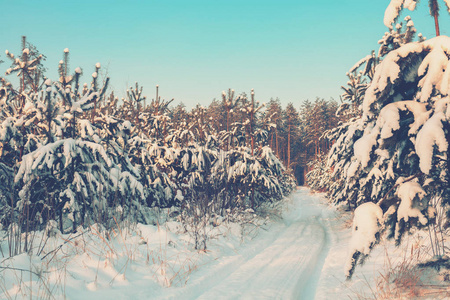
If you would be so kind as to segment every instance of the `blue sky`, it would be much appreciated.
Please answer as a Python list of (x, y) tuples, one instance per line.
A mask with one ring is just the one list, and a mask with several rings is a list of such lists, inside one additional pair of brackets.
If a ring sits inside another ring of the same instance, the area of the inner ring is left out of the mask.
[[(57, 66), (65, 47), (70, 49), (70, 68), (82, 67), (87, 82), (96, 62), (100, 62), (111, 78), (111, 85), (118, 95), (123, 95), (127, 87), (137, 81), (144, 86), (144, 95), (153, 98), (155, 85), (159, 84), (161, 96), (167, 99), (175, 98), (175, 103), (183, 102), (189, 108), (198, 103), (208, 105), (213, 98), (221, 98), (221, 91), (231, 88), (248, 94), (253, 87), (258, 101), (265, 102), (272, 98), (279, 97), (284, 105), (292, 101), (298, 108), (303, 100), (319, 97), (339, 99), (341, 93), (340, 86), (346, 83), (346, 71), (358, 60), (377, 48), (377, 42), (387, 29), (383, 24), (384, 12), (390, 1), (386, 0), (306, 0), (267, 0), (223, 0), (97, 1), (46, 1), (0, 0), (1, 7), (0, 16), (0, 51), (0, 59), (6, 60), (3, 50), (19, 53), (21, 36), (26, 35), (28, 40), (47, 56), (48, 77), (57, 78)], [(434, 37), (434, 23), (429, 15), (427, 1), (421, 1), (416, 12), (405, 11), (402, 16), (411, 15), (418, 31), (428, 38)], [(441, 0), (441, 34), (450, 35), (450, 18)], [(4, 73), (9, 63), (0, 64), (0, 72)]]

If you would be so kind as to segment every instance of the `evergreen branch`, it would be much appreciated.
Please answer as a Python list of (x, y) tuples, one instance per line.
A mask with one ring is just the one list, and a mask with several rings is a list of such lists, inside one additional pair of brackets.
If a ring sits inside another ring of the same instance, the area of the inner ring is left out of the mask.
[(416, 178), (422, 175), (422, 173), (420, 172), (414, 175), (413, 175), (402, 182), (396, 184), (389, 190), (388, 191), (382, 199), (377, 202), (377, 205), (380, 206), (387, 198), (390, 193), (401, 184), (411, 181)]

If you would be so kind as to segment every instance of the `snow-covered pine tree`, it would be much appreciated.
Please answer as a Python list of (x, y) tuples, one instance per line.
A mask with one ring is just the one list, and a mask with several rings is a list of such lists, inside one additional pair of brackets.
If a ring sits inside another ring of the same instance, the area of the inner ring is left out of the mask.
[(191, 111), (188, 126), (190, 132), (192, 132), (191, 136), (193, 136), (195, 142), (199, 145), (204, 146), (207, 141), (207, 137), (210, 137), (214, 133), (214, 129), (210, 121), (207, 117), (207, 109), (202, 106), (197, 104)]
[[(138, 179), (138, 175), (125, 156), (123, 161), (119, 155), (111, 155), (107, 151), (107, 135), (102, 134), (101, 126), (94, 126), (89, 119), (94, 120), (91, 111), (104, 95), (108, 81), (108, 78), (102, 88), (98, 88), (97, 80), (98, 64), (92, 78), (91, 87), (79, 91), (79, 81), (81, 69), (77, 68), (74, 75), (68, 75), (68, 49), (65, 50), (65, 59), (60, 65), (60, 81), (54, 82), (47, 79), (44, 86), (36, 92), (32, 91), (24, 93), (25, 101), (20, 118), (7, 123), (23, 130), (26, 142), (21, 148), (19, 159), (19, 168), (15, 177), (16, 186), (19, 191), (17, 203), (12, 203), (12, 208), (18, 211), (27, 211), (27, 226), (38, 226), (50, 220), (58, 220), (62, 231), (67, 215), (71, 220), (74, 227), (95, 222), (110, 220), (109, 215), (112, 207), (121, 206), (122, 211), (136, 210), (144, 198), (144, 190)], [(5, 132), (18, 132), (14, 128), (6, 127)], [(119, 204), (117, 197), (122, 199)]]
[(236, 115), (236, 111), (240, 103), (246, 101), (246, 97), (244, 94), (235, 96), (235, 90), (229, 89), (227, 93), (224, 90), (222, 93), (222, 105), (226, 112), (226, 126), (224, 126), (225, 130), (220, 132), (220, 139), (225, 146), (225, 150), (231, 149), (235, 141), (239, 138), (236, 132), (237, 127), (235, 125), (233, 131), (232, 126), (234, 118), (232, 116)]
[(170, 133), (166, 140), (169, 146), (177, 148), (180, 147), (187, 147), (191, 141), (195, 140), (195, 137), (190, 129), (190, 120), (191, 116), (186, 110), (185, 104), (181, 103), (169, 111), (171, 120), (173, 125), (173, 129)]
[[(337, 114), (342, 122), (339, 126), (325, 133), (328, 140), (334, 140), (335, 142), (330, 150), (328, 162), (333, 171), (332, 178), (333, 179), (329, 189), (331, 199), (336, 203), (341, 203), (353, 208), (357, 206), (358, 190), (356, 187), (360, 184), (354, 181), (345, 180), (346, 176), (343, 172), (345, 173), (351, 164), (351, 160), (354, 155), (354, 142), (362, 136), (363, 128), (359, 120), (362, 115), (363, 108), (362, 104), (366, 91), (372, 82), (377, 67), (383, 58), (391, 51), (411, 42), (414, 37), (416, 30), (410, 16), (404, 18), (404, 24), (400, 23), (395, 26), (395, 30), (391, 29), (378, 41), (380, 47), (377, 53), (374, 51), (369, 55), (360, 60), (351, 68), (347, 74), (349, 78), (347, 85), (342, 87), (343, 91), (342, 98), (344, 101), (337, 110)], [(363, 177), (367, 175), (361, 174), (354, 177), (355, 178)], [(425, 40), (419, 33), (419, 41)]]
[(170, 147), (162, 146), (154, 141), (144, 139), (137, 135), (129, 140), (130, 148), (130, 158), (133, 165), (140, 175), (140, 181), (144, 187), (145, 191), (146, 203), (147, 207), (169, 207), (174, 205), (178, 205), (182, 198), (178, 192), (179, 186), (177, 179), (176, 162), (181, 150)]
[(280, 101), (277, 97), (276, 99), (271, 98), (267, 106), (265, 114), (266, 123), (270, 123), (274, 125), (270, 128), (269, 133), (269, 144), (272, 149), (278, 157), (279, 149), (279, 132), (281, 127), (282, 113), (282, 109)]
[(317, 158), (313, 160), (308, 163), (308, 167), (310, 171), (306, 175), (306, 183), (312, 190), (320, 192), (327, 192), (331, 183), (332, 183), (330, 170), (327, 164), (327, 156), (321, 153)]
[(285, 142), (286, 147), (284, 150), (285, 154), (284, 158), (284, 162), (288, 169), (292, 168), (291, 163), (292, 147), (295, 140), (298, 140), (299, 136), (300, 117), (298, 112), (290, 101), (283, 112), (283, 121), (285, 128), (284, 134), (285, 134)]
[[(252, 156), (255, 156), (255, 147), (257, 147), (257, 143), (266, 144), (268, 135), (269, 128), (262, 128), (261, 125), (256, 122), (260, 119), (258, 117), (261, 113), (261, 109), (265, 108), (265, 103), (261, 104), (255, 100), (255, 93), (253, 89), (251, 91), (251, 100), (247, 103), (245, 103), (241, 110), (245, 115), (246, 119), (243, 121), (242, 125), (245, 132), (246, 138), (246, 143), (247, 147), (250, 147)], [(255, 186), (257, 185), (255, 181), (251, 181), (251, 194), (250, 196), (252, 209), (255, 205)]]
[[(448, 68), (450, 53), (450, 37), (441, 36), (426, 41), (410, 43), (390, 52), (377, 68), (372, 82), (366, 92), (363, 103), (363, 116), (356, 124), (362, 135), (357, 139), (354, 135), (353, 152), (350, 164), (335, 165), (341, 170), (345, 180), (344, 195), (350, 188), (358, 190), (354, 200), (358, 208), (355, 212), (355, 219), (376, 216), (370, 228), (363, 228), (359, 224), (354, 225), (354, 239), (352, 243), (347, 275), (351, 277), (355, 265), (370, 252), (383, 228), (387, 230), (387, 237), (395, 239), (399, 244), (403, 233), (413, 226), (424, 227), (434, 219), (435, 211), (429, 204), (433, 196), (442, 199), (442, 205), (448, 210), (450, 202), (450, 166), (449, 162), (450, 120), (449, 92), (450, 82), (450, 68)], [(369, 230), (370, 234), (360, 235), (361, 231)]]
[[(11, 61), (11, 67), (6, 70), (6, 75), (16, 74), (20, 81), (20, 87), (15, 91), (19, 94), (25, 91), (37, 91), (41, 83), (45, 69), (42, 64), (42, 61), (45, 61), (46, 57), (39, 52), (36, 47), (26, 41), (26, 36), (22, 36), (21, 55), (17, 56), (7, 50), (4, 52)], [(17, 97), (18, 106), (20, 101), (23, 106), (23, 97)]]
[(338, 107), (337, 103), (333, 100), (326, 101), (317, 97), (313, 104), (308, 101), (302, 106), (301, 115), (300, 137), (303, 148), (303, 155), (297, 155), (298, 164), (309, 169), (305, 179), (308, 186), (315, 190), (323, 192), (327, 190), (330, 184), (332, 184), (330, 173), (330, 169), (326, 167), (326, 160), (323, 154), (328, 152), (332, 141), (327, 134), (331, 130), (335, 128), (338, 124), (338, 118), (335, 113)]
[[(267, 146), (257, 149), (253, 156), (251, 153), (251, 149), (247, 147), (240, 147), (227, 151), (221, 151), (216, 162), (213, 167), (212, 176), (212, 181), (215, 190), (223, 196), (223, 209), (254, 206), (255, 208), (266, 201), (275, 201), (281, 199), (284, 193), (283, 187), (287, 190), (291, 189), (290, 180), (283, 182), (284, 176), (284, 167), (280, 161), (269, 147)], [(286, 178), (290, 177), (286, 175)]]
[(168, 100), (162, 99), (159, 95), (159, 87), (157, 84), (156, 89), (156, 96), (145, 109), (145, 112), (149, 114), (148, 122), (144, 128), (143, 126), (143, 131), (147, 133), (150, 139), (153, 139), (161, 145), (163, 145), (166, 143), (166, 139), (170, 133), (172, 128), (172, 123), (169, 117), (170, 110), (169, 106), (173, 101), (174, 99)]
[[(202, 212), (227, 214), (229, 208), (247, 209), (253, 198), (256, 205), (269, 201), (276, 201), (293, 189), (293, 178), (286, 173), (281, 162), (266, 144), (271, 121), (260, 122), (261, 107), (253, 100), (249, 102), (244, 93), (236, 98), (231, 90), (214, 114), (225, 116), (222, 124), (213, 124), (217, 119), (202, 107), (195, 108), (190, 114), (180, 111), (179, 121), (186, 126), (173, 127), (170, 121), (170, 101), (161, 100), (159, 95), (147, 106), (140, 87), (130, 88), (121, 108), (117, 108), (118, 100), (112, 93), (105, 99), (109, 78), (102, 82), (99, 76), (100, 64), (96, 63), (90, 84), (80, 85), (82, 70), (77, 68), (71, 72), (69, 68), (69, 51), (66, 47), (59, 65), (59, 78), (55, 81), (47, 79), (37, 87), (29, 84), (41, 82), (33, 77), (18, 89), (1, 77), (0, 100), (0, 139), (2, 146), (0, 154), (1, 204), (0, 220), (5, 227), (12, 224), (26, 231), (42, 228), (49, 221), (58, 221), (60, 230), (68, 230), (70, 223), (75, 230), (77, 226), (100, 222), (107, 226), (113, 216), (122, 217), (127, 216), (139, 221), (147, 221), (141, 214), (143, 205), (165, 207), (186, 203), (198, 205), (200, 197), (208, 208)], [(26, 71), (33, 76), (42, 76), (37, 72), (31, 72), (38, 62), (30, 54), (39, 52), (23, 48), (23, 57), (14, 60), (10, 73)], [(222, 135), (227, 141), (222, 145), (233, 145), (229, 152), (221, 149), (217, 131), (229, 127)], [(19, 220), (18, 215), (27, 216)]]
[(14, 187), (13, 183), (15, 162), (18, 156), (18, 144), (21, 139), (20, 134), (14, 124), (14, 117), (10, 115), (10, 112), (8, 108), (11, 108), (8, 102), (8, 90), (3, 87), (0, 90), (0, 107), (1, 111), (0, 118), (2, 122), (0, 125), (0, 181), (0, 204), (2, 208), (2, 212), (0, 214), (0, 223), (4, 228), (11, 223), (13, 216), (12, 210), (9, 204), (14, 197)]
[[(412, 42), (415, 37), (416, 31), (417, 31), (412, 20), (410, 16), (406, 16), (404, 19), (404, 24), (402, 22), (395, 25), (395, 28), (389, 28), (389, 29), (378, 43), (380, 46), (378, 53), (378, 57), (382, 57), (391, 51), (396, 49), (408, 43)], [(419, 41), (424, 41), (425, 39), (420, 32), (418, 36)], [(371, 79), (373, 76), (374, 72), (368, 75)], [(375, 66), (379, 63), (378, 59), (373, 66)], [(368, 74), (365, 70), (363, 73)], [(374, 68), (371, 69), (374, 71)]]

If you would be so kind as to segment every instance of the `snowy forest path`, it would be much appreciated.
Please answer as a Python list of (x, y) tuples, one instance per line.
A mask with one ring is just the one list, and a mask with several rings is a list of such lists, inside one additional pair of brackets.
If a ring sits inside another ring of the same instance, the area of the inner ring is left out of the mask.
[[(310, 223), (304, 222), (293, 223), (273, 244), (245, 263), (227, 277), (218, 285), (201, 295), (198, 299), (299, 299), (305, 288), (310, 288), (305, 285), (310, 281), (309, 279), (313, 274), (318, 262), (320, 254), (325, 244), (325, 232), (317, 220), (312, 219)], [(315, 242), (313, 243), (309, 242), (312, 238)]]
[(209, 275), (187, 285), (184, 290), (182, 295), (190, 299), (313, 299), (321, 270), (329, 249), (329, 227), (326, 217), (326, 207), (320, 203), (320, 197), (309, 195), (309, 189), (300, 188), (291, 197), (293, 204), (280, 225), (276, 228), (272, 228), (253, 246), (251, 241), (240, 255), (220, 260)]

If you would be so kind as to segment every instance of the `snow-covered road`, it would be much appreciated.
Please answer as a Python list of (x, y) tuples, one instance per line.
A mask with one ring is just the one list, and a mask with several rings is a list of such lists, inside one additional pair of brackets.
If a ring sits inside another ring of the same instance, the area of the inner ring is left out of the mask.
[(326, 216), (329, 211), (325, 206), (319, 203), (320, 197), (310, 195), (308, 189), (299, 189), (291, 196), (292, 204), (283, 221), (275, 225), (252, 242), (237, 255), (222, 258), (207, 271), (203, 272), (203, 276), (194, 279), (185, 287), (167, 297), (171, 299), (181, 297), (185, 299), (313, 299), (317, 284), (328, 249), (328, 234), (329, 230)]
[(318, 262), (326, 242), (326, 234), (324, 229), (317, 219), (313, 219), (306, 221), (299, 221), (292, 224), (268, 247), (264, 249), (255, 256), (246, 261), (224, 279), (217, 285), (206, 291), (198, 299), (277, 299), (299, 299), (304, 292), (314, 288), (314, 283), (311, 279), (316, 269), (322, 267)]

